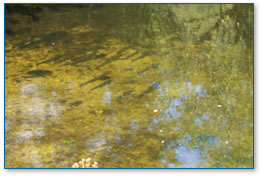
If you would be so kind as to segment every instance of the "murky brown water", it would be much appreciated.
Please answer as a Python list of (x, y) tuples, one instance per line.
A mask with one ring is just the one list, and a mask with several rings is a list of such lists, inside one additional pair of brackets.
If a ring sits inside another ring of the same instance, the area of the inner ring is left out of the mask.
[(108, 5), (56, 6), (40, 5), (31, 8), (42, 8), (36, 15), (40, 20), (35, 20), (27, 15), (12, 13), (6, 15), (6, 28), (10, 27), (12, 20), (18, 21), (11, 24), (11, 33), (6, 33), (5, 48), (5, 167), (10, 168), (71, 168), (73, 163), (81, 159), (90, 157), (97, 161), (99, 168), (253, 168), (253, 5), (244, 4), (240, 5), (221, 4), (205, 5), (174, 4), (164, 5), (149, 4), (131, 5)]

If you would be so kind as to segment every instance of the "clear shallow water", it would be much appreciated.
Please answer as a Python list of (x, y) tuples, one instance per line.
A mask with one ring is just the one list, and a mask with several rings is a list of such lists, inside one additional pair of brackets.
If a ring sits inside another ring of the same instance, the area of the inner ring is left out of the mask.
[(104, 5), (62, 6), (57, 9), (40, 5), (42, 11), (37, 14), (39, 21), (32, 22), (29, 16), (18, 14), (6, 15), (6, 22), (16, 19), (20, 22), (12, 27), (13, 33), (6, 35), (5, 48), (5, 162), (7, 168), (71, 168), (73, 163), (83, 158), (93, 157), (101, 168), (245, 168), (253, 167), (253, 48), (252, 44), (253, 26), (253, 7), (249, 5), (132, 5)]

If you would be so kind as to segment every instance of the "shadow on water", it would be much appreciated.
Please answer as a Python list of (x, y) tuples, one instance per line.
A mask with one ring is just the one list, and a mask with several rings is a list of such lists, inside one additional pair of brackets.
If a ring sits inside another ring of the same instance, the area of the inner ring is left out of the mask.
[(253, 6), (248, 4), (113, 4), (97, 5), (93, 4), (79, 5), (17, 5), (7, 4), (6, 8), (5, 75), (5, 121), (6, 167), (15, 168), (71, 168), (73, 163), (83, 158), (93, 157), (98, 163), (99, 167), (107, 168), (253, 168), (253, 64), (252, 47), (253, 25)]

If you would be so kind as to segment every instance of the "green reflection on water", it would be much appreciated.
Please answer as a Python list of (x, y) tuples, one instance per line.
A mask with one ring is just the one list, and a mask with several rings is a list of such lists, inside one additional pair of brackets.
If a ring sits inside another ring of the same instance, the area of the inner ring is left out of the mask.
[[(104, 5), (62, 6), (57, 9), (46, 5), (40, 5), (42, 12), (37, 14), (40, 20), (32, 23), (29, 16), (18, 14), (6, 15), (6, 23), (11, 23), (12, 19), (19, 19), (20, 23), (13, 25), (11, 34), (6, 34), (5, 78), (6, 92), (5, 106), (6, 154), (6, 167), (18, 168), (23, 167), (63, 168), (72, 167), (73, 163), (83, 158), (93, 157), (101, 168), (164, 168), (168, 167), (211, 168), (253, 168), (253, 48), (252, 44), (253, 26), (253, 6), (244, 4), (240, 5), (221, 4), (217, 5), (165, 5), (147, 4), (127, 5)], [(29, 26), (31, 30), (22, 30)]]

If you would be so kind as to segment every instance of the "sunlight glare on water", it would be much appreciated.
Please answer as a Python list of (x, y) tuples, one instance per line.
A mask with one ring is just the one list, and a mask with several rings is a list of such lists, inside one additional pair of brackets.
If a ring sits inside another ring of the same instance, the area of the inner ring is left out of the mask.
[[(253, 6), (249, 4), (94, 4), (68, 5), (21, 5), (7, 4), (6, 8), (5, 51), (5, 163), (7, 168), (71, 168), (74, 162), (90, 157), (97, 161), (99, 168), (253, 168)], [(32, 11), (29, 15), (25, 13), (28, 8)]]

